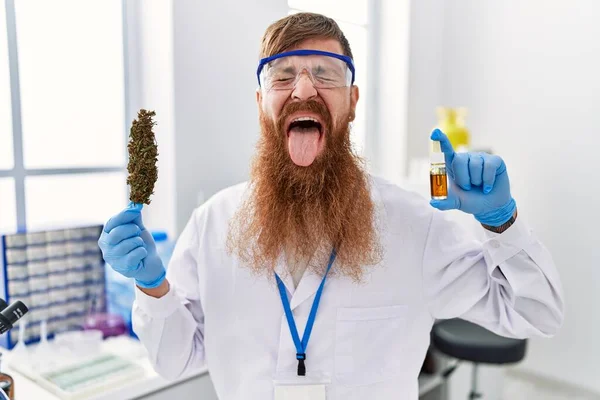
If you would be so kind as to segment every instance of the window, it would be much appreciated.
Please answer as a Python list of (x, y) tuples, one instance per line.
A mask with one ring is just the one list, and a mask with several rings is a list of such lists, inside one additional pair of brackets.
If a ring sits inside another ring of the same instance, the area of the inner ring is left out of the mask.
[[(13, 158), (12, 123), (12, 111), (11, 104), (10, 81), (8, 59), (8, 45), (5, 9), (0, 3), (0, 170), (13, 169)], [(0, 199), (0, 205), (2, 204)]]
[[(25, 182), (27, 216), (29, 222), (34, 222), (37, 227), (50, 227), (57, 222), (55, 215), (60, 215), (61, 226), (71, 224), (78, 225), (84, 223), (94, 224), (101, 221), (94, 217), (111, 216), (115, 211), (124, 207), (123, 200), (127, 195), (123, 172), (66, 174), (43, 176), (27, 176)], [(49, 214), (47, 204), (52, 204), (52, 212)], [(112, 190), (108, 196), (105, 190)], [(41, 202), (36, 200), (41, 198), (45, 200)]]
[(125, 166), (126, 162), (125, 79), (123, 8), (122, 0), (76, 0), (32, 1), (8, 0), (0, 12), (0, 205), (0, 220), (10, 216), (5, 206), (14, 208), (15, 222), (0, 222), (0, 230), (35, 229), (87, 223), (101, 223), (126, 201)]
[(354, 146), (359, 154), (363, 153), (366, 136), (366, 102), (368, 90), (367, 83), (368, 66), (367, 57), (368, 4), (369, 0), (349, 0), (342, 2), (335, 0), (288, 0), (291, 14), (299, 12), (314, 12), (326, 15), (336, 20), (349, 42), (354, 58), (356, 72), (355, 83), (360, 89), (360, 97), (357, 107), (355, 120), (352, 125), (351, 138)]

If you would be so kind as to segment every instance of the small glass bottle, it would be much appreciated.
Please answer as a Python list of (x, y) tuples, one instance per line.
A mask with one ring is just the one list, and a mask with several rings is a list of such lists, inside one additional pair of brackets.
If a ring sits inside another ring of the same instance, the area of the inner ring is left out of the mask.
[[(5, 373), (1, 372), (1, 366), (0, 368), (0, 389), (2, 389), (8, 397), (9, 399), (14, 400), (14, 382), (13, 378), (9, 375)], [(0, 352), (0, 366), (1, 364), (2, 352), (1, 354)]]
[(439, 142), (433, 142), (433, 150), (430, 154), (430, 180), (431, 198), (435, 200), (446, 200), (448, 195), (448, 190), (446, 168), (444, 154), (439, 149)]

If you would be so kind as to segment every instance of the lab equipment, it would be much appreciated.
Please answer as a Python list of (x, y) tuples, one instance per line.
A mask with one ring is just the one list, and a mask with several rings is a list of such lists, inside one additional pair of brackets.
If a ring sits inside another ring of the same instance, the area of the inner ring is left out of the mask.
[(115, 349), (105, 345), (103, 338), (103, 332), (98, 330), (73, 330), (54, 334), (53, 340), (44, 340), (25, 349), (26, 357), (12, 357), (11, 351), (10, 365), (12, 369), (26, 376), (36, 383), (57, 395), (60, 399), (75, 400), (92, 397), (117, 386), (129, 384), (134, 379), (144, 376), (144, 368), (129, 354), (116, 353)]
[(266, 90), (290, 90), (295, 86), (301, 76), (305, 71), (312, 82), (315, 88), (327, 88), (348, 87), (354, 83), (355, 71), (353, 61), (350, 57), (334, 53), (316, 50), (293, 50), (261, 59), (257, 71), (259, 86)]
[(22, 362), (27, 362), (30, 355), (25, 342), (25, 333), (27, 330), (27, 318), (23, 318), (19, 320), (18, 336), (18, 340), (16, 344), (13, 348), (8, 355), (7, 360), (10, 365), (14, 359)]
[(141, 212), (142, 204), (130, 203), (126, 208), (108, 221), (103, 229), (98, 243), (103, 255), (104, 259), (114, 270), (127, 277), (134, 278), (137, 285), (143, 288), (156, 288), (165, 280), (165, 269), (161, 260), (157, 253), (156, 246), (151, 234), (143, 225)]
[(0, 334), (2, 334), (13, 328), (13, 325), (28, 312), (28, 308), (20, 301), (16, 301), (9, 306), (7, 306), (7, 303), (2, 300), (0, 304)]
[(39, 369), (44, 369), (49, 367), (55, 364), (56, 360), (56, 353), (48, 341), (48, 337), (47, 324), (46, 320), (42, 320), (40, 326), (40, 340), (38, 345), (34, 347), (33, 354), (29, 357), (29, 361), (32, 363), (34, 368)]
[(63, 399), (77, 399), (95, 394), (97, 395), (116, 386), (129, 383), (132, 380), (143, 377), (144, 371), (140, 365), (114, 354), (103, 354), (93, 359), (84, 361), (34, 377), (34, 380)]
[[(25, 311), (16, 301), (20, 301), (28, 307), (27, 322), (21, 334), (21, 320), (13, 324), (19, 327), (19, 332), (15, 329), (0, 337), (0, 345), (10, 349), (15, 345), (18, 335), (22, 335), (22, 342), (29, 344), (39, 341), (42, 328), (42, 321), (46, 321), (48, 337), (52, 337), (57, 332), (81, 327), (92, 299), (96, 299), (98, 310), (106, 310), (104, 262), (97, 244), (102, 225), (92, 225), (60, 229), (0, 235), (0, 294), (11, 304), (15, 303), (19, 311)], [(17, 314), (11, 313), (11, 318), (19, 314), (17, 310)], [(4, 311), (13, 312), (10, 307)]]
[(72, 331), (57, 334), (54, 340), (49, 342), (54, 359), (38, 359), (34, 356), (27, 362), (20, 360), (11, 361), (11, 368), (26, 376), (30, 379), (62, 399), (67, 400), (75, 400), (94, 397), (118, 386), (125, 385), (145, 375), (144, 368), (135, 361), (109, 351), (102, 346), (102, 331)]
[(450, 179), (450, 188), (447, 199), (443, 200), (431, 199), (431, 205), (442, 210), (458, 209), (466, 213), (471, 214), (482, 224), (494, 227), (501, 226), (512, 218), (516, 210), (516, 202), (511, 196), (509, 180), (505, 163), (499, 156), (482, 153), (456, 153), (453, 148), (447, 136), (438, 129), (431, 133), (431, 140), (438, 141), (445, 158), (447, 174)]
[(102, 333), (103, 338), (122, 335), (128, 333), (128, 330), (124, 318), (120, 315), (113, 313), (92, 313), (85, 317), (84, 326), (84, 331), (96, 331)]
[(448, 193), (447, 175), (444, 155), (441, 151), (439, 142), (433, 141), (432, 144), (432, 148), (430, 152), (430, 186), (431, 198), (437, 200), (443, 200), (447, 199)]
[(58, 348), (62, 347), (68, 349), (72, 355), (80, 355), (93, 356), (100, 352), (103, 336), (103, 332), (99, 330), (93, 330), (77, 330), (59, 333), (55, 336), (53, 345)]
[(25, 342), (25, 333), (27, 325), (27, 320), (28, 319), (24, 318), (20, 320), (18, 334), (18, 341), (10, 353), (10, 358), (21, 359), (28, 357), (28, 353)]

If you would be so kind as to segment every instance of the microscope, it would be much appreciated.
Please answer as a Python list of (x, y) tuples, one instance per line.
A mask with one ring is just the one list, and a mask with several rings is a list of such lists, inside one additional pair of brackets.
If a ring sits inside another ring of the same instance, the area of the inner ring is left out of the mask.
[[(28, 308), (20, 301), (16, 301), (9, 305), (2, 299), (0, 299), (0, 334), (3, 334), (10, 330), (18, 320), (24, 316), (28, 312)], [(0, 379), (0, 400), (10, 400), (14, 394), (14, 384), (11, 377), (7, 379)], [(4, 375), (0, 371), (0, 375)]]
[(28, 312), (28, 308), (21, 301), (17, 301), (13, 302), (10, 306), (2, 299), (0, 299), (0, 334), (3, 334), (11, 329), (12, 329), (13, 325)]

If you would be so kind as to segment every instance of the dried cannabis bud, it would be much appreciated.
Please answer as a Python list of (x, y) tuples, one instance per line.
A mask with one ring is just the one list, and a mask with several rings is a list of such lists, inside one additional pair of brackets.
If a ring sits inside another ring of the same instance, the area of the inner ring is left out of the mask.
[(127, 183), (130, 187), (130, 200), (136, 203), (150, 204), (150, 197), (154, 192), (154, 186), (158, 178), (157, 161), (158, 151), (154, 133), (152, 129), (156, 122), (152, 121), (152, 117), (157, 114), (153, 111), (149, 111), (142, 109), (138, 113), (138, 119), (133, 121), (130, 131), (130, 139), (128, 144), (129, 160), (127, 169), (129, 174), (127, 178)]

